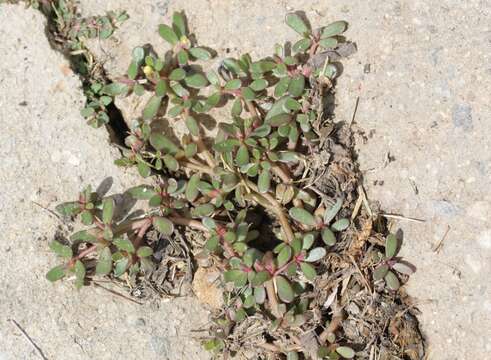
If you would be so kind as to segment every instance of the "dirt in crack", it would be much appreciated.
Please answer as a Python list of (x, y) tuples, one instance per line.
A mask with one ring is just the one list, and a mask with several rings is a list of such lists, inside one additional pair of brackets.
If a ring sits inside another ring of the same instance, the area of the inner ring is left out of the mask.
[(107, 126), (107, 129), (110, 135), (110, 139), (112, 143), (122, 146), (126, 146), (124, 141), (130, 130), (125, 122), (121, 112), (113, 103), (112, 103), (107, 106), (107, 109), (109, 118), (109, 122)]
[[(73, 72), (79, 76), (87, 103), (81, 114), (92, 112), (86, 117), (89, 124), (95, 127), (100, 127), (104, 125), (108, 132), (110, 142), (117, 145), (125, 146), (124, 140), (130, 131), (121, 112), (114, 103), (112, 99), (101, 91), (102, 87), (110, 82), (101, 63), (97, 62), (96, 58), (84, 44), (84, 38), (100, 37), (105, 30), (105, 36), (110, 36), (120, 22), (128, 18), (124, 11), (119, 13), (109, 12), (105, 15), (96, 17), (80, 18), (75, 1), (67, 1), (61, 2), (50, 0), (45, 0), (38, 3), (38, 10), (46, 17), (47, 21), (45, 32), (51, 47), (65, 56), (69, 62)], [(106, 27), (101, 29), (98, 20), (102, 20)], [(15, 0), (11, 3), (19, 3)]]

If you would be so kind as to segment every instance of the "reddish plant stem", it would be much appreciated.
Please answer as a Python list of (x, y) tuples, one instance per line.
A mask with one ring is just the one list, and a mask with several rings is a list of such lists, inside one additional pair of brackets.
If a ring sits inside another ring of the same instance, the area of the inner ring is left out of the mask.
[(69, 268), (73, 267), (76, 262), (81, 259), (95, 251), (97, 249), (97, 245), (91, 245), (82, 251), (76, 256), (71, 259), (67, 265), (68, 269)]
[(138, 232), (133, 244), (134, 244), (135, 250), (137, 250), (141, 245), (144, 236), (152, 224), (152, 223), (151, 219), (147, 219), (147, 221), (143, 224), (142, 225), (138, 231)]
[[(275, 212), (281, 225), (286, 237), (285, 242), (290, 243), (294, 240), (294, 236), (293, 231), (285, 214), (281, 205), (273, 196), (268, 193), (259, 193), (257, 186), (253, 182), (246, 180), (247, 186), (256, 192), (256, 197), (261, 196), (265, 198), (271, 205), (266, 207)], [(262, 205), (265, 202), (261, 202)]]
[(209, 230), (200, 222), (196, 220), (177, 216), (174, 215), (167, 218), (176, 225), (178, 225), (187, 226), (204, 232), (208, 232)]

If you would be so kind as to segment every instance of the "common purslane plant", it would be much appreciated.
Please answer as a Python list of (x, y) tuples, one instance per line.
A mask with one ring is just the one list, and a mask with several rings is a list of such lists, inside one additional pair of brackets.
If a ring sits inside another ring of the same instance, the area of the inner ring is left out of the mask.
[[(316, 101), (320, 87), (330, 87), (338, 73), (338, 67), (326, 55), (321, 66), (315, 66), (308, 60), (325, 50), (332, 50), (345, 41), (341, 34), (348, 28), (346, 22), (339, 21), (314, 31), (304, 19), (295, 13), (286, 15), (286, 23), (302, 37), (292, 47), (277, 45), (273, 56), (255, 61), (249, 54), (223, 60), (217, 70), (202, 71), (198, 64), (213, 57), (213, 51), (197, 44), (189, 34), (183, 14), (174, 12), (171, 25), (159, 25), (159, 34), (172, 48), (164, 57), (159, 57), (148, 47), (135, 47), (127, 73), (116, 81), (94, 89), (102, 103), (84, 109), (84, 116), (91, 116), (116, 96), (141, 96), (151, 94), (140, 118), (135, 120), (121, 150), (123, 156), (115, 162), (122, 167), (135, 166), (142, 177), (153, 177), (155, 185), (140, 185), (127, 191), (136, 199), (146, 201), (143, 215), (121, 219), (114, 197), (101, 197), (89, 187), (83, 190), (76, 201), (61, 204), (56, 209), (65, 216), (78, 217), (89, 228), (73, 233), (68, 244), (53, 241), (50, 246), (55, 253), (66, 260), (48, 272), (47, 278), (51, 281), (74, 276), (76, 286), (81, 287), (95, 276), (132, 277), (151, 271), (154, 265), (153, 251), (145, 236), (153, 229), (164, 236), (171, 236), (178, 228), (187, 227), (203, 233), (206, 238), (204, 249), (223, 274), (226, 310), (217, 322), (227, 329), (255, 314), (262, 314), (271, 321), (271, 331), (281, 330), (283, 334), (300, 329), (309, 319), (310, 295), (317, 276), (319, 262), (333, 249), (343, 232), (350, 230), (350, 220), (341, 216), (344, 203), (342, 196), (334, 193), (329, 207), (312, 191), (302, 188), (300, 174), (308, 160), (309, 148), (319, 141), (319, 106)], [(373, 278), (384, 278), (389, 288), (396, 290), (399, 283), (391, 269), (399, 271), (391, 236), (387, 239), (386, 256), (381, 256)], [(356, 353), (349, 345), (331, 334), (316, 355), (326, 359), (353, 358)], [(208, 138), (200, 118), (228, 104), (231, 116), (217, 125), (212, 139)], [(262, 207), (271, 219), (271, 234), (261, 233), (249, 215)], [(164, 118), (171, 123), (183, 123), (187, 132), (179, 139), (158, 129), (157, 122)], [(287, 359), (311, 358), (306, 348), (278, 349), (272, 344), (266, 344), (263, 350), (283, 353)], [(218, 334), (205, 342), (205, 348), (216, 353), (227, 352), (227, 338)]]

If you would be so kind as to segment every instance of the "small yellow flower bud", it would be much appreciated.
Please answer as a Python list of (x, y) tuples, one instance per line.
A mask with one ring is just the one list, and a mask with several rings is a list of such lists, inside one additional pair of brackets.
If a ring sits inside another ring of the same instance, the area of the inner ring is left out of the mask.
[(151, 66), (147, 65), (143, 68), (144, 75), (145, 74), (147, 77), (152, 75), (154, 70), (153, 69)]

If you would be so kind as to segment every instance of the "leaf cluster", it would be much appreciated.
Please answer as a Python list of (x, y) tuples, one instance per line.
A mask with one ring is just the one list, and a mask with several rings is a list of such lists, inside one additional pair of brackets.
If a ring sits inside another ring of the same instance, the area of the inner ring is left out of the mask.
[[(214, 51), (198, 44), (189, 31), (184, 14), (175, 12), (170, 25), (160, 24), (158, 33), (171, 49), (163, 56), (159, 56), (149, 47), (135, 47), (126, 74), (113, 83), (92, 85), (90, 91), (93, 95), (83, 114), (97, 126), (107, 122), (103, 110), (117, 96), (147, 96), (148, 100), (141, 115), (132, 125), (116, 165), (136, 168), (141, 176), (155, 178), (154, 185), (140, 185), (127, 191), (135, 199), (148, 202), (141, 217), (118, 219), (118, 204), (111, 197), (101, 198), (89, 187), (82, 191), (77, 200), (59, 205), (56, 210), (64, 216), (77, 217), (89, 228), (72, 234), (69, 245), (53, 241), (49, 247), (65, 262), (49, 271), (46, 278), (54, 282), (73, 272), (77, 288), (95, 276), (132, 277), (151, 272), (154, 260), (152, 247), (144, 235), (153, 228), (162, 236), (171, 236), (178, 227), (190, 227), (203, 233), (206, 238), (204, 250), (222, 272), (227, 309), (219, 322), (229, 328), (256, 314), (264, 314), (271, 319), (271, 331), (300, 329), (312, 316), (311, 299), (320, 264), (351, 225), (344, 208), (343, 197), (336, 198), (332, 207), (325, 206), (317, 194), (301, 186), (298, 175), (307, 162), (306, 148), (319, 141), (318, 125), (319, 109), (316, 100), (318, 83), (332, 83), (336, 76), (336, 67), (327, 57), (324, 66), (316, 69), (308, 60), (321, 49), (333, 49), (345, 40), (341, 35), (348, 27), (342, 20), (313, 31), (308, 23), (295, 13), (286, 15), (286, 23), (302, 37), (291, 47), (277, 45), (273, 56), (255, 60), (248, 53), (236, 58), (225, 58), (217, 70), (203, 71), (200, 63), (214, 57)], [(401, 271), (392, 237), (387, 238), (386, 254), (374, 272), (374, 278), (384, 278), (389, 288), (396, 289), (392, 270)], [(207, 137), (202, 119), (223, 105), (230, 109), (230, 118), (218, 125), (213, 140)], [(318, 357), (327, 359), (353, 358), (355, 354), (352, 349), (334, 338), (328, 346), (319, 348)], [(273, 237), (262, 234), (249, 215), (261, 206), (271, 219)], [(173, 124), (182, 123), (188, 132), (179, 139), (161, 130), (156, 123), (164, 117)], [(227, 351), (227, 339), (218, 335), (205, 342), (205, 348), (214, 352)], [(284, 352), (288, 359), (298, 359), (300, 352)]]

